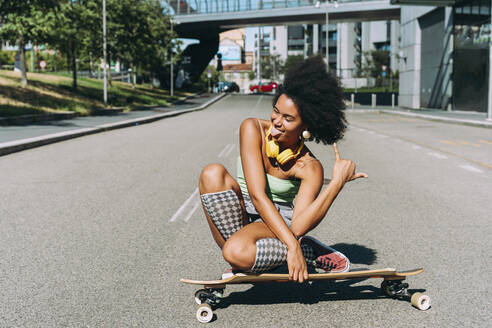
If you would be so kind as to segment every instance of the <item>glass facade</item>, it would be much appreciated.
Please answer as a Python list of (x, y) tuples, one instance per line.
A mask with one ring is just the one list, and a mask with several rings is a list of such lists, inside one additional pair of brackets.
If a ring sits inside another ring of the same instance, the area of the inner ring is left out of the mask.
[(453, 70), (453, 101), (455, 110), (470, 111), (487, 112), (488, 96), (489, 53), (490, 31), (491, 24), (490, 15), (490, 0), (463, 0), (457, 2), (453, 9), (454, 35)]

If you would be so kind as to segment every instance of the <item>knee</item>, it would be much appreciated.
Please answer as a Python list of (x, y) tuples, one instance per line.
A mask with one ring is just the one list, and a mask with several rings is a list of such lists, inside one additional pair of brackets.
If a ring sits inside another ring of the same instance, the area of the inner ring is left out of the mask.
[(227, 171), (223, 165), (215, 163), (217, 164), (210, 164), (204, 167), (200, 175), (199, 183), (200, 189), (206, 188), (209, 189), (217, 189), (217, 187), (224, 185), (225, 177)]
[(252, 247), (246, 243), (239, 240), (229, 239), (224, 245), (222, 249), (223, 256), (226, 261), (231, 264), (233, 268), (244, 270), (248, 270), (252, 268), (254, 264), (256, 254), (255, 247)]

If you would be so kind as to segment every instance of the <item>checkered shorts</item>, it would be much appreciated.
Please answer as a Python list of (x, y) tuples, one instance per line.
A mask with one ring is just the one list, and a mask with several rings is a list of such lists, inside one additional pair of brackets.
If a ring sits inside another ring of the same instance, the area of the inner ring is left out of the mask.
[(229, 239), (235, 232), (242, 228), (242, 209), (238, 198), (236, 194), (233, 190), (227, 190), (222, 192), (203, 194), (201, 196), (202, 202), (213, 222), (225, 240)]

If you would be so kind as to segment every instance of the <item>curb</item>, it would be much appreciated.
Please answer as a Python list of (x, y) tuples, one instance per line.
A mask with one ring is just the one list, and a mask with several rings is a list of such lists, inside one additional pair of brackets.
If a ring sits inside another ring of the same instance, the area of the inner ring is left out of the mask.
[(486, 128), (492, 128), (492, 122), (485, 122), (472, 120), (440, 117), (429, 115), (414, 113), (397, 111), (387, 110), (380, 110), (378, 112), (392, 115), (396, 115), (405, 116), (424, 119), (427, 120), (435, 121), (454, 124), (472, 126)]
[(228, 94), (222, 93), (216, 97), (197, 107), (183, 110), (177, 110), (161, 114), (154, 115), (147, 117), (100, 125), (92, 128), (87, 128), (61, 132), (37, 137), (23, 139), (0, 143), (0, 156), (53, 143), (88, 135), (132, 126), (154, 122), (158, 120), (191, 112), (202, 110), (226, 96)]

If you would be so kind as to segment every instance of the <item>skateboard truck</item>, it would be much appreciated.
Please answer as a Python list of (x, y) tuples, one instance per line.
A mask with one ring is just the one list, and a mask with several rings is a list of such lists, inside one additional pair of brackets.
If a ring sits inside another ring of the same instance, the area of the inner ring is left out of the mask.
[(220, 302), (223, 297), (225, 286), (221, 287), (212, 287), (214, 288), (206, 287), (195, 292), (195, 301), (198, 305), (196, 313), (196, 317), (198, 321), (202, 323), (206, 323), (210, 322), (213, 318), (213, 308), (217, 306)]
[(426, 311), (430, 306), (430, 299), (428, 296), (421, 293), (416, 293), (410, 294), (408, 291), (409, 284), (404, 282), (401, 280), (384, 280), (381, 284), (381, 289), (384, 294), (392, 298), (397, 299), (409, 301), (412, 305), (420, 310)]

